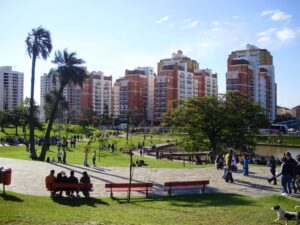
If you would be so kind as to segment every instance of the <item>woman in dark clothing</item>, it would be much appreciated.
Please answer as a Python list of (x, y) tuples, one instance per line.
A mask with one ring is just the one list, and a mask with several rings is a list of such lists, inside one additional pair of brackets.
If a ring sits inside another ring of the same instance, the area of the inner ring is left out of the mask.
[[(89, 184), (90, 184), (90, 178), (85, 170), (83, 173), (83, 175), (80, 180), (80, 183)], [(82, 192), (84, 196), (88, 198), (89, 196), (89, 191), (87, 189), (83, 189)]]
[(271, 156), (270, 160), (269, 160), (268, 164), (267, 164), (270, 169), (270, 171), (272, 175), (273, 176), (269, 179), (268, 180), (269, 184), (270, 183), (273, 181), (274, 186), (275, 185), (277, 184), (276, 173), (276, 161), (274, 157), (275, 156)]
[[(59, 183), (67, 183), (67, 177), (64, 171), (61, 171), (61, 172), (57, 174), (56, 182)], [(61, 190), (59, 196), (61, 197), (62, 196), (62, 192)]]

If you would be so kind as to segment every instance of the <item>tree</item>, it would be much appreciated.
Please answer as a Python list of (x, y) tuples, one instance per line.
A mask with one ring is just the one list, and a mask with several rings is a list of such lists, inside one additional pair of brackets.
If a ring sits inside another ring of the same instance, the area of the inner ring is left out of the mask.
[(83, 82), (86, 77), (86, 70), (80, 66), (85, 63), (83, 59), (78, 59), (75, 52), (69, 53), (66, 49), (62, 52), (58, 50), (55, 54), (55, 57), (52, 63), (56, 64), (57, 68), (53, 72), (58, 76), (60, 83), (60, 87), (58, 91), (57, 97), (56, 97), (53, 109), (52, 109), (46, 132), (44, 141), (42, 149), (40, 156), (40, 160), (45, 160), (46, 152), (49, 148), (50, 134), (55, 117), (58, 109), (58, 105), (64, 88), (70, 83), (81, 86), (82, 87)]
[(85, 108), (83, 112), (84, 120), (88, 122), (88, 126), (92, 125), (93, 127), (94, 125), (96, 114), (96, 112), (92, 109), (94, 108)]
[(31, 77), (31, 93), (30, 100), (31, 98), (30, 105), (30, 150), (32, 158), (33, 159), (37, 159), (36, 151), (35, 151), (34, 128), (34, 96), (35, 74), (35, 69), (36, 59), (42, 57), (42, 59), (46, 60), (49, 56), (50, 53), (52, 49), (52, 43), (50, 33), (49, 31), (39, 26), (38, 28), (34, 29), (32, 29), (32, 32), (28, 34), (28, 35), (25, 41), (27, 47), (27, 51), (30, 58), (32, 58)]
[(5, 133), (5, 128), (9, 123), (9, 112), (6, 110), (2, 111), (0, 111), (0, 124), (1, 132)]
[[(46, 93), (44, 97), (45, 101), (44, 109), (45, 113), (46, 122), (48, 122), (50, 118), (52, 110), (54, 106), (55, 101), (56, 97), (57, 99), (58, 91), (54, 89), (47, 93)], [(62, 97), (61, 95), (59, 102), (58, 108), (60, 113), (62, 114), (63, 112), (68, 110), (68, 103), (63, 95)], [(54, 116), (57, 117), (57, 115)], [(58, 113), (57, 111), (56, 114)]]
[[(26, 128), (30, 123), (30, 101), (32, 101), (28, 98), (24, 98), (26, 99), (20, 103), (19, 106), (12, 110), (9, 115), (10, 119), (9, 117), (10, 124), (12, 124), (15, 128), (15, 135), (18, 136), (19, 136), (18, 131), (18, 127), (20, 127), (21, 125), (23, 132), (25, 140), (26, 138)], [(41, 130), (42, 130), (42, 124), (41, 124), (36, 116), (37, 105), (34, 102), (34, 116), (33, 120), (34, 122), (34, 126)]]
[(187, 147), (187, 150), (205, 150), (210, 152), (211, 161), (213, 161), (217, 153), (218, 153), (225, 147), (235, 148), (239, 150), (243, 147), (254, 147), (254, 135), (258, 130), (259, 127), (264, 126), (268, 123), (266, 118), (263, 114), (260, 106), (248, 100), (247, 97), (237, 93), (229, 93), (222, 99), (218, 99), (215, 97), (198, 97), (192, 98), (179, 102), (178, 106), (168, 114), (164, 115), (164, 119), (165, 123), (170, 124), (173, 129), (186, 133), (186, 137), (183, 140), (182, 145)]

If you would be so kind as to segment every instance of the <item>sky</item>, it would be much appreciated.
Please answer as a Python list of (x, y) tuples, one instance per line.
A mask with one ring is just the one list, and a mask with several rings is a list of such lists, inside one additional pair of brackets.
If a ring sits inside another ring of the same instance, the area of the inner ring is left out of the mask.
[(277, 84), (277, 105), (291, 108), (300, 104), (300, 0), (229, 0), (225, 1), (213, 0), (208, 1), (200, 0), (143, 0), (46, 0), (0, 0), (0, 66), (13, 66), (13, 69), (24, 73), (24, 96), (30, 96), (31, 60), (26, 52), (25, 40), (29, 32), (40, 25), (51, 32), (53, 51), (47, 61), (37, 60), (36, 68), (35, 99), (40, 103), (40, 76), (56, 66), (51, 63), (55, 51), (67, 48), (69, 52), (76, 52), (78, 57), (85, 60), (88, 71), (102, 71), (106, 75), (112, 75), (114, 80), (124, 75), (126, 69), (133, 69), (139, 66), (152, 66), (156, 72), (157, 62), (161, 59), (171, 57), (172, 53), (180, 49), (187, 56), (198, 61), (201, 69), (209, 68), (218, 74), (219, 93), (226, 93), (226, 75), (228, 54), (236, 50), (245, 49), (246, 44), (252, 44), (260, 48), (269, 50), (273, 56), (273, 63), (275, 67), (275, 80)]

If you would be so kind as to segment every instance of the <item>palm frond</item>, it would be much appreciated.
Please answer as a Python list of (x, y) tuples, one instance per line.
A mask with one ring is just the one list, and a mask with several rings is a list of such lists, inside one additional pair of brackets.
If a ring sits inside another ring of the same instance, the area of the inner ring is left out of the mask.
[(52, 45), (51, 36), (49, 31), (40, 26), (38, 28), (34, 29), (32, 29), (31, 33), (29, 33), (25, 41), (27, 48), (27, 52), (30, 58), (34, 55), (37, 57), (41, 56), (43, 60), (47, 59), (52, 49)]

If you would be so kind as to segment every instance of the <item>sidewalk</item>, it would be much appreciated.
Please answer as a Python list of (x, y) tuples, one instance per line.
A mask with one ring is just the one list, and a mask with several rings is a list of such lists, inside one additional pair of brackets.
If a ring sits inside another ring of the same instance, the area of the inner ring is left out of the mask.
[[(234, 183), (227, 183), (222, 179), (223, 171), (216, 170), (215, 167), (194, 169), (177, 169), (145, 168), (135, 167), (133, 173), (133, 182), (153, 182), (155, 188), (151, 195), (168, 195), (163, 190), (163, 183), (170, 181), (187, 181), (208, 179), (210, 182), (206, 192), (214, 192), (233, 193), (256, 197), (264, 196), (268, 195), (279, 194), (281, 189), (279, 185), (271, 185), (266, 181), (270, 174), (268, 167), (258, 167), (250, 165), (250, 170), (249, 177), (243, 176), (241, 172), (233, 173)], [(40, 196), (50, 196), (50, 193), (46, 191), (44, 180), (46, 176), (52, 168), (57, 172), (64, 170), (68, 176), (70, 170), (74, 170), (77, 177), (80, 178), (83, 171), (87, 171), (91, 178), (91, 182), (94, 184), (94, 191), (90, 195), (94, 197), (109, 197), (109, 193), (105, 192), (104, 184), (111, 182), (128, 182), (129, 172), (129, 168), (119, 167), (85, 167), (81, 165), (74, 165), (54, 164), (38, 161), (20, 160), (5, 158), (0, 158), (0, 167), (12, 168), (12, 185), (6, 186), (6, 190), (12, 191), (25, 194)], [(127, 192), (123, 193), (116, 193), (116, 196), (126, 196)], [(197, 193), (194, 191), (184, 191), (184, 193)], [(139, 193), (133, 192), (133, 195), (142, 195)]]

